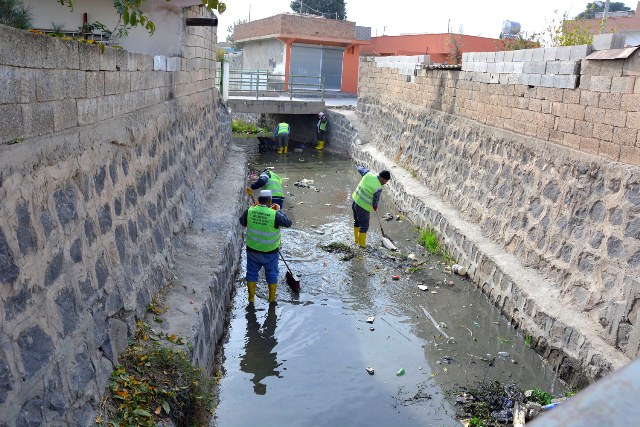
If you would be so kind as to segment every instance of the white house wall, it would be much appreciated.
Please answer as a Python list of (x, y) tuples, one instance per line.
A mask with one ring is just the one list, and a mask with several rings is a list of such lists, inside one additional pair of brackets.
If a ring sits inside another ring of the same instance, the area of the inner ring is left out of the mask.
[[(141, 28), (136, 28), (131, 30), (128, 37), (119, 42), (127, 51), (140, 52), (170, 56), (181, 56), (183, 47), (185, 26), (181, 7), (177, 3), (170, 7), (164, 6), (173, 4), (162, 0), (162, 4), (155, 2), (143, 2), (143, 10), (156, 26), (156, 32), (150, 37), (147, 31)], [(87, 23), (98, 21), (105, 25), (108, 29), (113, 30), (118, 22), (118, 18), (111, 0), (75, 0), (73, 10), (53, 0), (24, 0), (24, 4), (31, 8), (33, 19), (33, 27), (39, 29), (52, 29), (52, 23), (64, 25), (65, 31), (77, 31), (83, 22), (83, 14), (87, 13)], [(217, 31), (214, 27), (211, 31)]]
[(244, 69), (255, 69), (268, 70), (276, 74), (285, 74), (285, 56), (286, 45), (277, 39), (270, 39), (250, 42), (243, 45), (243, 65)]

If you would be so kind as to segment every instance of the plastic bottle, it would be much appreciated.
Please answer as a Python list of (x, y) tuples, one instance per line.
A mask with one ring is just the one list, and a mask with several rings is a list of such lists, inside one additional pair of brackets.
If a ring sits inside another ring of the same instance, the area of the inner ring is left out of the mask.
[(452, 271), (457, 274), (463, 276), (467, 274), (467, 268), (458, 264), (454, 264), (452, 267)]
[(396, 373), (397, 376), (401, 376), (405, 374), (405, 372), (404, 368), (400, 368)]

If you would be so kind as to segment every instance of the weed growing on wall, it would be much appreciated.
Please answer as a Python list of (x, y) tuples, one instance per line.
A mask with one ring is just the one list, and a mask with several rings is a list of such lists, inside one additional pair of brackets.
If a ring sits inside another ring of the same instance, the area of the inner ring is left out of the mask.
[(103, 398), (101, 414), (96, 420), (96, 424), (107, 427), (124, 426), (154, 426), (163, 420), (170, 420), (177, 426), (206, 425), (210, 416), (214, 401), (213, 389), (215, 380), (199, 369), (192, 365), (186, 351), (179, 347), (185, 344), (185, 339), (172, 335), (157, 334), (147, 323), (138, 322), (135, 338), (128, 348), (119, 356), (119, 364), (115, 366), (109, 385), (110, 394)]

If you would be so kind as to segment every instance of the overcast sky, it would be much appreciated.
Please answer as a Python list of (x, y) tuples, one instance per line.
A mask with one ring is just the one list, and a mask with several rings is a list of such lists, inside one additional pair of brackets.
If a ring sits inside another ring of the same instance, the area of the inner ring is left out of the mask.
[[(453, 32), (458, 32), (461, 26), (464, 34), (496, 38), (500, 33), (503, 21), (508, 20), (520, 22), (522, 31), (530, 33), (543, 31), (546, 23), (568, 11), (571, 18), (583, 10), (590, 1), (564, 0), (443, 0), (439, 1), (427, 0), (346, 0), (347, 20), (355, 22), (359, 26), (371, 27), (371, 36), (396, 35), (411, 33), (446, 33), (449, 28)], [(228, 27), (239, 19), (257, 20), (285, 12), (292, 12), (290, 8), (290, 0), (226, 0), (227, 10), (219, 16), (218, 35), (219, 41), (225, 41)], [(634, 11), (638, 1), (624, 1)]]

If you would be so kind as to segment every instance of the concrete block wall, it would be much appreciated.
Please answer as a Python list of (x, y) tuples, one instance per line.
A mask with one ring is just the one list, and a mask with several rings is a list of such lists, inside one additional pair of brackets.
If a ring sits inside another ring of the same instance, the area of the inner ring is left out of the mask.
[[(230, 138), (230, 118), (215, 89), (212, 58), (215, 54), (215, 36), (201, 28), (188, 28), (184, 41), (185, 55), (176, 60), (156, 61), (153, 56), (75, 43), (0, 26), (0, 116), (0, 243), (0, 337), (0, 425), (92, 425), (111, 371), (151, 298), (164, 286), (173, 257), (172, 236), (186, 228), (203, 203), (203, 196), (224, 157)], [(216, 324), (225, 320), (209, 319), (208, 329), (220, 330)], [(170, 64), (180, 71), (163, 71), (162, 63)]]
[[(421, 70), (413, 83), (407, 82), (397, 70), (377, 67), (371, 61), (362, 60), (358, 114), (378, 149), (417, 175), (418, 179), (471, 222), (479, 225), (484, 235), (516, 257), (524, 265), (535, 269), (552, 283), (562, 308), (586, 320), (573, 337), (593, 332), (607, 346), (595, 345), (604, 353), (619, 353), (630, 359), (640, 356), (640, 319), (637, 312), (640, 265), (640, 197), (640, 161), (637, 129), (633, 122), (640, 104), (635, 90), (638, 56), (634, 55), (614, 66), (634, 81), (634, 92), (626, 93), (580, 89), (543, 88), (511, 83), (487, 84), (464, 79), (464, 71)], [(577, 351), (573, 355), (586, 368), (596, 356), (591, 351)], [(601, 61), (597, 76), (606, 76), (613, 64)], [(501, 301), (502, 311), (524, 310)], [(489, 296), (496, 301), (503, 290)]]
[(477, 82), (499, 84), (518, 84), (530, 86), (557, 88), (573, 88), (577, 86), (580, 67), (579, 61), (588, 55), (592, 49), (591, 45), (582, 45), (580, 46), (573, 46), (542, 48), (497, 52), (475, 52), (463, 53), (462, 70), (469, 74), (464, 78)]
[(470, 73), (451, 70), (418, 70), (414, 81), (410, 81), (395, 69), (387, 67), (377, 67), (371, 58), (362, 58), (360, 66), (359, 92), (384, 98), (401, 99), (406, 102), (472, 119), (478, 122), (557, 144), (586, 153), (631, 165), (640, 165), (640, 141), (638, 131), (640, 127), (640, 83), (637, 78), (640, 73), (640, 53), (636, 51), (629, 58), (614, 60), (584, 60), (581, 68), (580, 87), (575, 89), (538, 87), (505, 81), (492, 85), (488, 79), (484, 82), (474, 81), (469, 78)]

